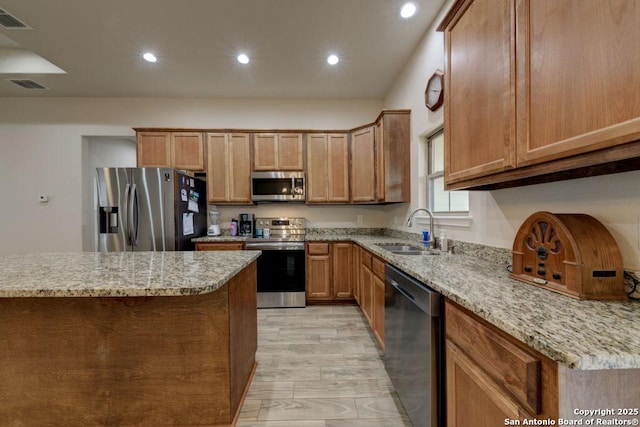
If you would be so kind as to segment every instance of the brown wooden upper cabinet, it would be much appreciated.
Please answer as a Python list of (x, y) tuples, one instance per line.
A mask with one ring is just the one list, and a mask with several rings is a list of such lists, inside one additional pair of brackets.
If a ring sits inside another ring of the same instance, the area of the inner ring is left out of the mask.
[(377, 200), (381, 202), (410, 202), (410, 111), (406, 110), (385, 110), (381, 114), (376, 122), (376, 178)]
[(599, 174), (638, 168), (638, 162), (632, 160), (640, 155), (640, 74), (640, 50), (636, 47), (640, 36), (640, 15), (635, 2), (619, 0), (592, 2), (573, 0), (538, 1), (461, 0), (454, 4), (438, 29), (445, 32), (445, 180), (449, 188), (495, 188)]
[(373, 125), (354, 130), (351, 134), (351, 199), (353, 203), (381, 203), (408, 202), (410, 198), (410, 166), (409, 162), (410, 144), (410, 110), (384, 110)]
[(140, 167), (165, 167), (195, 171), (204, 171), (204, 149), (203, 134), (200, 132), (137, 132), (137, 165)]
[(375, 180), (376, 176), (375, 159), (375, 126), (367, 126), (367, 127), (353, 131), (351, 135), (351, 200), (356, 203), (376, 202), (376, 197), (375, 191), (376, 189)]
[(207, 199), (209, 203), (228, 204), (251, 204), (251, 185), (250, 181), (251, 169), (250, 134), (246, 133), (207, 133)]
[(307, 137), (306, 145), (307, 155), (307, 170), (306, 203), (349, 203), (349, 146), (348, 134), (344, 133), (333, 134), (319, 133), (309, 133)]
[(304, 169), (303, 154), (303, 138), (302, 133), (258, 133), (254, 135), (254, 171), (271, 171), (278, 170), (282, 171), (297, 170), (301, 171)]

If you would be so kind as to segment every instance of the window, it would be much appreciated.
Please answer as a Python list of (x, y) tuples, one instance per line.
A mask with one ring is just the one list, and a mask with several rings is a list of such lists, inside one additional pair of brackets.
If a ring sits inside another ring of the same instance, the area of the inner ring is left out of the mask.
[(444, 130), (441, 128), (427, 137), (427, 165), (428, 199), (430, 209), (435, 213), (467, 213), (469, 210), (469, 196), (467, 191), (444, 191)]

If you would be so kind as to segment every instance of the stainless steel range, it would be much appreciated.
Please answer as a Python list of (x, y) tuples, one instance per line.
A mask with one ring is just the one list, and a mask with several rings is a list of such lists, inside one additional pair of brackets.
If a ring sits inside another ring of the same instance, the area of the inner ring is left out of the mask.
[(262, 254), (257, 260), (257, 308), (292, 307), (306, 307), (305, 286), (305, 254), (304, 247), (306, 231), (306, 218), (256, 218), (255, 223), (255, 236), (263, 236), (247, 239), (246, 248), (251, 249), (261, 250)]

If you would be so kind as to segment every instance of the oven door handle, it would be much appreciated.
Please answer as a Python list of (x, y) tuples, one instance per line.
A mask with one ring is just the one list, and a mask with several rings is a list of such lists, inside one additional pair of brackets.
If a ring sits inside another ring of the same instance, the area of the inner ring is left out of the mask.
[(279, 242), (275, 243), (264, 243), (246, 243), (245, 248), (248, 250), (297, 250), (304, 251), (304, 243), (283, 243)]

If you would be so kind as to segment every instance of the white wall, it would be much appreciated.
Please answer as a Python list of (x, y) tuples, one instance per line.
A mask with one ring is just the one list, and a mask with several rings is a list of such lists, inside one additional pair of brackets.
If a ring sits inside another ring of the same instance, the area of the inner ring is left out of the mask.
[[(521, 223), (532, 213), (543, 210), (555, 213), (586, 213), (598, 219), (610, 230), (623, 253), (624, 267), (630, 269), (640, 269), (640, 178), (639, 171), (486, 192), (470, 192), (470, 214), (473, 220), (470, 227), (442, 227), (450, 238), (510, 249), (516, 233)], [(412, 200), (411, 206), (398, 205), (390, 213), (392, 218), (396, 218), (396, 224), (391, 224), (392, 228), (405, 229), (397, 219), (407, 215), (410, 209), (426, 206), (424, 183), (419, 181), (421, 162), (424, 156), (419, 138), (443, 123), (443, 108), (434, 113), (428, 111), (424, 105), (424, 92), (427, 80), (436, 68), (444, 69), (443, 36), (432, 27), (427, 33), (385, 100), (384, 108), (412, 108), (411, 152)], [(448, 10), (453, 1), (448, 1), (442, 11)], [(413, 231), (422, 228), (425, 224), (416, 224)], [(439, 22), (444, 12), (434, 21)]]
[[(382, 109), (382, 100), (253, 100), (66, 98), (0, 98), (0, 254), (40, 251), (79, 251), (83, 249), (83, 227), (89, 227), (82, 188), (89, 188), (83, 182), (83, 156), (86, 165), (86, 154), (83, 149), (88, 137), (131, 137), (136, 134), (131, 127), (242, 128), (268, 129), (272, 128), (347, 129), (372, 122)], [(300, 212), (310, 219), (311, 224), (339, 224), (355, 222), (356, 215), (363, 214), (366, 222), (357, 225), (377, 227), (386, 225), (386, 216), (380, 213), (385, 207), (358, 207), (342, 206), (333, 208), (320, 207), (312, 208), (300, 207), (282, 211), (286, 216)], [(41, 193), (50, 195), (50, 203), (40, 204), (37, 198)], [(273, 208), (269, 213), (282, 212)]]

